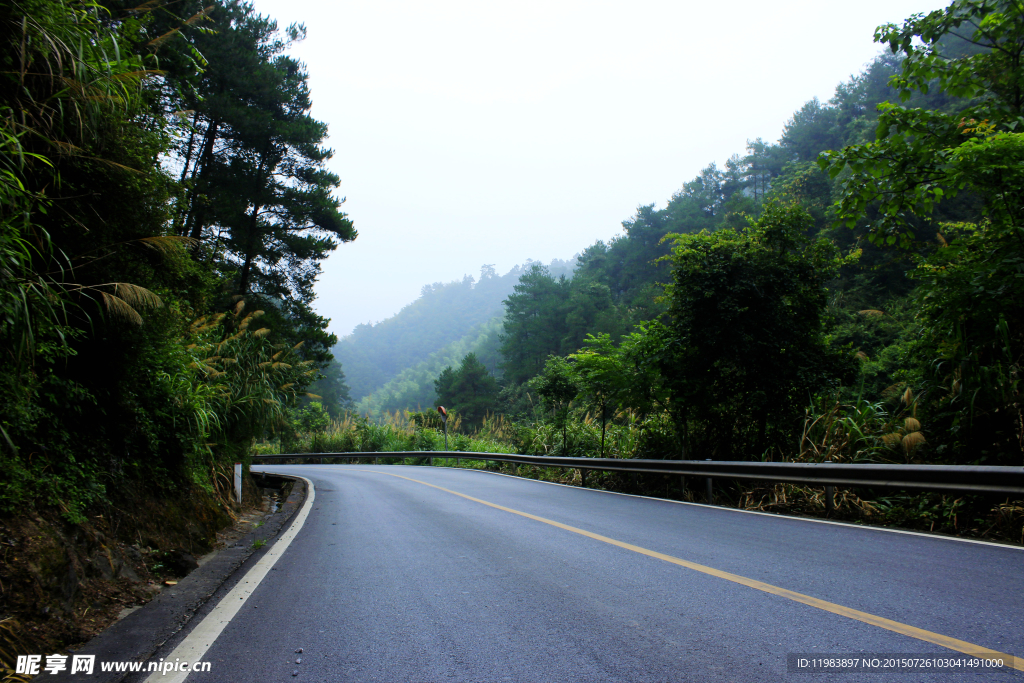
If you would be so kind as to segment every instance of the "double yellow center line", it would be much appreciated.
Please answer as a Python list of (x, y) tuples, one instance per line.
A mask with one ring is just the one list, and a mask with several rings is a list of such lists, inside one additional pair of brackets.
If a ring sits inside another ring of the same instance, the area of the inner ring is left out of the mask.
[(375, 472), (427, 486), (483, 505), (542, 523), (604, 543), (680, 566), (691, 570), (785, 598), (806, 605), (969, 655), (973, 657), (1003, 660), (1006, 666), (1024, 671), (1024, 659), (878, 616), (735, 574), (727, 572), (631, 544), (552, 520), (493, 503), (423, 481), (391, 473)]

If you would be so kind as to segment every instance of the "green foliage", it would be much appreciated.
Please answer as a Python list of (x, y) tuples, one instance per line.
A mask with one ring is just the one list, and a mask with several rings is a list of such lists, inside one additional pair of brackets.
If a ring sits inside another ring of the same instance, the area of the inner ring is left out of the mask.
[(434, 381), (445, 367), (458, 365), (468, 353), (473, 353), (492, 374), (497, 373), (499, 337), (501, 326), (501, 318), (493, 318), (487, 322), (472, 329), (467, 335), (435, 352), (419, 363), (402, 371), (373, 393), (359, 401), (354, 408), (358, 413), (372, 417), (379, 417), (386, 413), (404, 410), (419, 410), (434, 404), (436, 399)]
[[(206, 6), (190, 1), (170, 6), (123, 7), (63, 0), (29, 0), (0, 7), (0, 295), (0, 426), (3, 438), (0, 483), (5, 511), (50, 505), (77, 522), (88, 508), (138, 486), (161, 488), (172, 498), (191, 486), (214, 488), (225, 461), (245, 456), (254, 437), (276, 427), (314, 376), (332, 341), (308, 306), (317, 258), (332, 246), (324, 229), (342, 241), (355, 236), (330, 194), (337, 181), (321, 168), (330, 153), (317, 147), (326, 130), (307, 116), (309, 94), (301, 67), (279, 54), (285, 43), (266, 42), (274, 27), (253, 17), (251, 7), (229, 2)], [(176, 222), (191, 206), (215, 209), (220, 227), (239, 226), (253, 211), (237, 202), (256, 186), (267, 194), (257, 210), (260, 243), (245, 253), (260, 270), (249, 301), (272, 301), (260, 330), (235, 302), (245, 259), (234, 257), (226, 241), (212, 246), (205, 231), (194, 238)], [(204, 125), (209, 108), (217, 108), (235, 128), (203, 162), (209, 169), (234, 167), (236, 174), (209, 174), (197, 193), (195, 145), (178, 148), (185, 169), (178, 184), (160, 165), (177, 142)], [(235, 86), (209, 98), (208, 79), (231, 72)], [(225, 57), (245, 54), (252, 68), (239, 71)], [(220, 22), (217, 39), (207, 25), (211, 17)], [(171, 112), (194, 113), (191, 123)], [(214, 202), (230, 196), (236, 203)]]
[(551, 411), (553, 427), (562, 430), (562, 453), (567, 452), (569, 415), (572, 402), (580, 392), (579, 378), (575, 367), (565, 359), (557, 356), (550, 356), (546, 362), (544, 371), (530, 382), (531, 387), (543, 401), (545, 409)]
[[(916, 89), (926, 94), (933, 85), (952, 96), (967, 99), (955, 114), (885, 104), (880, 109), (876, 141), (824, 154), (819, 162), (834, 178), (848, 168), (838, 209), (840, 219), (851, 227), (871, 209), (876, 216), (871, 224), (871, 237), (875, 242), (908, 247), (915, 237), (911, 217), (929, 219), (941, 201), (969, 188), (989, 198), (988, 211), (1020, 217), (1019, 194), (1011, 189), (1019, 186), (1020, 127), (1024, 122), (1024, 16), (1013, 0), (957, 0), (944, 10), (913, 17), (900, 28), (890, 24), (879, 28), (874, 39), (888, 44), (893, 53), (903, 54), (902, 71), (890, 81), (905, 101)], [(945, 37), (958, 34), (983, 49), (975, 54), (944, 55)]]
[(995, 229), (988, 220), (978, 225), (945, 226), (951, 241), (922, 261), (913, 274), (920, 284), (916, 294), (926, 332), (915, 350), (918, 358), (929, 364), (928, 383), (936, 419), (950, 430), (953, 449), (963, 453), (963, 461), (974, 463), (1018, 465), (1022, 451), (1021, 430), (1024, 420), (1019, 403), (1021, 369), (1024, 358), (1024, 250), (1019, 233)]
[[(949, 445), (966, 462), (1017, 463), (1024, 447), (1019, 438), (1024, 418), (1016, 407), (1020, 364), (1024, 353), (1024, 313), (1020, 280), (1024, 272), (1024, 192), (1024, 116), (1024, 16), (1018, 3), (999, 0), (955, 1), (947, 9), (913, 17), (901, 26), (880, 26), (875, 38), (903, 56), (901, 72), (890, 81), (904, 100), (933, 89), (961, 99), (940, 111), (885, 104), (879, 117), (878, 140), (824, 155), (820, 163), (834, 177), (844, 177), (837, 217), (851, 228), (867, 215), (873, 216), (871, 238), (878, 244), (910, 247), (919, 232), (938, 229), (939, 248), (924, 253), (912, 275), (919, 285), (914, 295), (922, 331), (909, 354), (919, 367), (936, 421), (953, 437)], [(982, 200), (972, 220), (934, 226), (942, 203), (965, 192)], [(957, 48), (966, 39), (972, 49)]]
[(474, 353), (470, 353), (464, 357), (459, 367), (454, 370), (449, 366), (445, 368), (435, 381), (435, 390), (437, 397), (434, 405), (442, 405), (458, 413), (469, 428), (480, 426), (487, 414), (493, 412), (497, 401), (498, 385), (495, 379), (477, 359)]
[(569, 280), (564, 277), (554, 279), (545, 267), (535, 264), (520, 277), (513, 292), (505, 301), (506, 311), (501, 351), (504, 361), (502, 365), (503, 377), (510, 383), (523, 383), (540, 372), (549, 355), (564, 353), (561, 342), (565, 331), (565, 302), (569, 297)]
[(324, 408), (322, 404), (316, 401), (312, 401), (304, 407), (291, 412), (292, 418), (289, 424), (285, 425), (281, 431), (282, 448), (286, 451), (294, 451), (294, 443), (298, 434), (307, 434), (310, 439), (310, 449), (317, 450), (317, 440), (327, 431), (331, 424), (331, 416)]
[[(517, 267), (499, 276), (491, 265), (484, 265), (478, 279), (468, 276), (458, 281), (423, 286), (420, 297), (394, 316), (374, 325), (361, 325), (334, 347), (334, 353), (344, 367), (348, 383), (361, 412), (379, 415), (384, 412), (432, 405), (434, 399), (432, 381), (444, 366), (456, 363), (469, 352), (473, 352), (493, 372), (497, 372), (499, 360), (495, 340), (479, 338), (493, 331), (493, 320), (502, 316), (502, 300), (508, 296), (526, 267)], [(555, 260), (548, 267), (553, 272), (568, 273), (572, 264)]]
[[(977, 101), (971, 111), (988, 113), (1005, 120), (1019, 119), (1024, 110), (1024, 7), (1016, 0), (955, 0), (947, 8), (913, 16), (900, 27), (890, 23), (876, 29), (875, 41), (888, 44), (891, 52), (904, 55), (902, 73), (890, 82), (905, 102), (917, 91), (927, 93), (933, 86), (955, 97)], [(976, 49), (965, 51), (951, 36), (970, 43)]]
[[(258, 326), (262, 310), (241, 316), (245, 302), (239, 302), (234, 312), (201, 319), (194, 322), (189, 332), (197, 340), (192, 349), (197, 360), (192, 364), (201, 374), (203, 381), (213, 389), (211, 396), (217, 419), (213, 426), (211, 438), (233, 458), (245, 460), (251, 443), (269, 429), (286, 427), (287, 408), (295, 403), (303, 388), (317, 375), (312, 361), (304, 361), (297, 357), (298, 348), (270, 342), (270, 328)], [(323, 422), (313, 417), (324, 410), (318, 403), (316, 408), (307, 408), (310, 424)]]
[(586, 340), (587, 348), (569, 357), (574, 361), (574, 372), (580, 396), (593, 408), (601, 421), (602, 436), (599, 457), (604, 457), (605, 433), (609, 413), (615, 409), (619, 395), (627, 389), (628, 379), (624, 371), (619, 349), (614, 346), (610, 335), (603, 334), (597, 337), (591, 336)]
[[(367, 453), (394, 452), (445, 451), (445, 441), (439, 422), (432, 414), (401, 412), (394, 412), (374, 421), (349, 414), (339, 419), (332, 419), (325, 430), (317, 433), (299, 432), (293, 441), (265, 442), (256, 444), (255, 451), (261, 454), (274, 454), (284, 452), (304, 453), (333, 452)], [(515, 448), (508, 443), (503, 430), (504, 422), (499, 420), (497, 425), (485, 420), (482, 428), (473, 435), (459, 433), (459, 417), (454, 415), (449, 422), (448, 451), (513, 453)], [(413, 461), (419, 465), (425, 463), (425, 458), (418, 457)]]
[(345, 374), (340, 363), (331, 362), (321, 372), (318, 379), (308, 388), (311, 394), (318, 397), (324, 409), (331, 415), (336, 417), (353, 408), (353, 403), (347, 383)]
[(759, 219), (742, 234), (731, 230), (676, 237), (672, 258), (674, 280), (666, 289), (669, 306), (664, 370), (678, 419), (685, 430), (685, 445), (690, 456), (706, 454), (725, 459), (763, 453), (787, 443), (791, 426), (809, 396), (851, 377), (852, 361), (850, 352), (832, 348), (825, 335), (824, 316), (827, 300), (826, 285), (843, 262), (834, 246), (824, 239), (810, 241), (803, 237), (811, 218), (799, 207), (768, 203)]

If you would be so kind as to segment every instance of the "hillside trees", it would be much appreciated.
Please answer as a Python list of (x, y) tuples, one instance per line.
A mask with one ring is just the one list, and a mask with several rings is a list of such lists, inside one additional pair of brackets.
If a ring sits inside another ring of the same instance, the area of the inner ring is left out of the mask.
[[(492, 371), (498, 369), (494, 352), (479, 347), (465, 348), (471, 339), (475, 340), (481, 329), (502, 316), (502, 301), (510, 294), (519, 278), (531, 265), (515, 267), (501, 276), (489, 265), (483, 265), (478, 279), (470, 276), (452, 282), (428, 284), (421, 289), (420, 297), (393, 316), (376, 324), (359, 325), (335, 346), (334, 353), (343, 366), (353, 397), (358, 401), (364, 401), (372, 394), (387, 393), (395, 399), (386, 401), (389, 410), (404, 408), (415, 409), (433, 403), (432, 382), (443, 365), (455, 363), (472, 350)], [(406, 373), (418, 367), (416, 381), (407, 383), (412, 391), (392, 391), (391, 382), (406, 384)], [(551, 272), (571, 273), (572, 262), (555, 261), (547, 266)], [(451, 345), (459, 346), (458, 354), (447, 350)], [(424, 375), (429, 365), (429, 378)]]
[[(267, 306), (267, 316), (241, 314), (246, 305), (238, 289), (225, 291), (226, 259), (218, 260), (205, 231), (195, 240), (176, 225), (177, 173), (161, 168), (180, 117), (177, 106), (213, 67), (197, 48), (207, 19), (226, 6), (175, 5), (181, 16), (152, 6), (123, 8), (117, 3), (83, 3), (71, 0), (34, 0), (4, 4), (0, 11), (0, 132), (0, 249), (4, 254), (0, 279), (0, 350), (4, 357), (0, 409), (3, 509), (50, 504), (77, 522), (88, 505), (133, 490), (141, 480), (171, 496), (195, 486), (210, 488), (223, 458), (247, 453), (252, 438), (281, 418), (315, 374), (297, 326), (267, 319), (295, 320), (284, 304)], [(340, 215), (325, 194), (332, 186), (302, 169), (318, 170), (314, 136), (282, 138), (313, 165), (283, 157), (276, 167), (304, 178), (280, 181), (274, 191), (291, 202), (288, 216)], [(281, 122), (303, 124), (303, 72), (294, 62), (276, 61), (260, 73), (271, 75), (269, 90), (290, 94), (277, 109)], [(278, 299), (308, 300), (302, 284), (288, 280), (289, 294), (276, 293)], [(249, 311), (261, 291), (249, 286)], [(315, 248), (292, 252), (315, 261)], [(220, 193), (211, 183), (208, 198)]]
[(497, 381), (479, 361), (474, 354), (470, 353), (464, 357), (458, 368), (446, 367), (435, 381), (436, 406), (445, 406), (448, 410), (453, 410), (462, 418), (462, 422), (467, 428), (479, 427), (488, 413), (493, 412), (496, 404), (498, 389)]
[(548, 356), (552, 354), (563, 355), (562, 339), (566, 331), (566, 301), (569, 295), (569, 281), (564, 277), (552, 278), (545, 267), (536, 264), (521, 276), (513, 292), (505, 301), (506, 314), (502, 339), (503, 375), (508, 382), (521, 384), (541, 372)]
[[(643, 415), (670, 417), (680, 449), (725, 457), (762, 455), (797, 426), (798, 406), (808, 407), (827, 394), (902, 410), (892, 402), (908, 386), (917, 386), (923, 367), (909, 360), (912, 348), (919, 343), (923, 311), (952, 311), (969, 306), (969, 296), (945, 306), (933, 291), (927, 300), (907, 298), (916, 285), (923, 296), (931, 282), (954, 274), (950, 267), (940, 266), (908, 276), (915, 259), (967, 259), (951, 238), (980, 225), (986, 197), (1008, 194), (974, 179), (955, 197), (940, 188), (932, 205), (934, 219), (958, 225), (942, 228), (910, 210), (888, 209), (881, 194), (863, 195), (866, 183), (904, 182), (908, 191), (929, 193), (935, 185), (930, 179), (870, 166), (862, 157), (842, 168), (814, 163), (823, 151), (829, 161), (882, 149), (888, 136), (915, 148), (928, 144), (926, 134), (899, 135), (887, 100), (905, 94), (907, 116), (923, 120), (953, 116), (990, 98), (979, 89), (907, 88), (896, 76), (904, 71), (902, 54), (882, 54), (861, 73), (839, 86), (830, 101), (810, 100), (788, 121), (777, 145), (760, 139), (748, 141), (746, 154), (730, 157), (724, 165), (710, 164), (675, 193), (661, 210), (648, 204), (623, 224), (623, 234), (584, 250), (574, 276), (556, 295), (551, 281), (527, 277), (519, 294), (551, 290), (547, 296), (510, 298), (503, 350), (509, 396), (521, 394), (530, 376), (541, 371), (548, 354), (566, 357), (588, 346), (587, 335), (610, 334), (610, 343), (593, 357), (614, 363), (628, 378), (615, 396), (615, 420), (628, 421)], [(684, 272), (697, 279), (688, 284), (696, 308), (701, 290), (714, 291), (712, 260), (680, 268), (670, 235), (697, 236), (733, 255), (735, 272), (722, 266), (723, 295), (709, 296), (708, 309), (693, 319), (695, 356), (719, 359), (707, 369), (716, 376), (709, 394), (687, 385), (686, 358), (680, 293), (662, 295), (662, 284)], [(1008, 69), (989, 65), (988, 49), (948, 32), (937, 32), (933, 46), (942, 53), (929, 68), (946, 68), (967, 59), (1001, 76)], [(765, 326), (764, 336), (793, 351), (801, 338), (800, 354), (821, 364), (793, 364), (756, 346), (760, 327), (742, 327), (761, 314), (790, 323)], [(986, 147), (961, 148), (962, 167), (1013, 159), (1009, 137), (991, 138)], [(750, 342), (767, 369), (790, 378), (774, 382), (778, 395), (756, 383), (759, 373), (739, 369), (746, 360), (738, 350)], [(797, 294), (743, 302), (744, 281), (762, 290), (771, 282), (793, 277)], [(916, 253), (890, 248), (878, 235), (877, 221), (906, 221), (906, 235)], [(737, 334), (750, 336), (742, 343), (717, 330), (704, 335), (697, 318), (712, 323), (734, 305), (745, 314), (734, 316)], [(768, 247), (761, 218), (786, 225), (791, 248)], [(826, 248), (859, 253), (861, 257), (817, 264), (819, 279), (793, 265), (823, 259)], [(985, 281), (973, 279), (975, 291), (1009, 292), (1006, 270)], [(848, 343), (862, 361), (861, 383), (834, 393), (853, 374), (852, 354), (835, 351)], [(992, 123), (980, 115), (954, 133), (985, 137)], [(600, 324), (593, 314), (597, 284), (608, 287)], [(938, 230), (953, 248), (937, 250), (920, 239)], [(859, 206), (832, 205), (835, 195), (852, 202), (844, 185), (862, 193)], [(979, 322), (985, 310), (998, 325), (1003, 305), (973, 307)], [(988, 178), (1008, 189), (1016, 184), (1005, 167)], [(737, 392), (730, 403), (714, 394), (715, 381)], [(527, 323), (546, 315), (549, 322), (543, 331), (531, 335)], [(769, 253), (790, 254), (795, 261), (769, 267)], [(891, 145), (878, 153), (879, 163), (900, 159)], [(978, 250), (974, 261), (992, 260), (996, 252)], [(566, 320), (579, 321), (573, 334), (566, 334)], [(579, 412), (587, 402), (579, 394), (572, 403)], [(667, 444), (661, 424), (657, 443)], [(967, 17), (966, 3), (953, 11)], [(1008, 270), (1017, 262), (1002, 260)], [(807, 315), (800, 323), (797, 308)]]
[[(825, 155), (820, 163), (835, 177), (848, 170), (838, 207), (840, 219), (850, 225), (871, 214), (870, 236), (876, 243), (907, 248), (914, 246), (921, 225), (937, 230), (940, 247), (921, 259), (912, 276), (919, 282), (916, 298), (926, 332), (915, 353), (927, 379), (933, 410), (955, 437), (954, 449), (973, 462), (1016, 464), (1024, 447), (1018, 435), (1024, 432), (1024, 418), (1019, 407), (1019, 376), (1024, 353), (1024, 230), (1024, 70), (1024, 4), (1011, 0), (956, 1), (944, 10), (913, 17), (901, 26), (881, 26), (875, 37), (904, 58), (901, 72), (891, 82), (905, 100), (932, 88), (961, 99), (961, 106), (941, 111), (886, 105), (879, 119), (877, 141)], [(963, 192), (982, 198), (982, 214), (977, 220), (936, 226), (931, 222), (943, 203)], [(949, 52), (953, 37), (977, 49)]]
[(194, 45), (210, 60), (197, 83), (191, 73), (171, 73), (170, 80), (179, 80), (180, 106), (194, 111), (189, 119), (180, 119), (179, 143), (185, 192), (177, 208), (176, 229), (180, 234), (202, 243), (202, 253), (231, 281), (232, 294), (248, 297), (266, 309), (275, 331), (293, 343), (305, 340), (304, 355), (326, 364), (330, 347), (337, 341), (325, 332), (327, 322), (312, 312), (313, 288), (321, 263), (336, 246), (358, 236), (334, 192), (341, 180), (324, 167), (333, 152), (323, 147), (327, 126), (308, 115), (311, 103), (304, 66), (282, 52), (306, 35), (303, 25), (289, 25), (283, 38), (275, 22), (257, 14), (249, 3), (228, 2), (211, 12), (217, 32), (195, 32)]
[(769, 203), (758, 220), (742, 233), (729, 230), (677, 237), (672, 255), (673, 281), (665, 290), (669, 301), (664, 374), (674, 402), (683, 407), (686, 451), (691, 454), (713, 454), (720, 459), (757, 456), (782, 444), (793, 430), (809, 396), (852, 377), (852, 354), (830, 348), (825, 336), (823, 313), (827, 302), (825, 285), (842, 263), (833, 245), (824, 239), (809, 241), (803, 235), (811, 218), (800, 207)]

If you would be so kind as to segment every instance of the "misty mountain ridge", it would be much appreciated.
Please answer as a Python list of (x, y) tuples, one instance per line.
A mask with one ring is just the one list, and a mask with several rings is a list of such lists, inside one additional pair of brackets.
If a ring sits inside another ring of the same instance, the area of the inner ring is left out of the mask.
[[(450, 356), (445, 351), (449, 346), (476, 350), (476, 340), (486, 331), (488, 335), (501, 327), (486, 324), (504, 317), (503, 301), (510, 295), (522, 275), (540, 262), (529, 260), (500, 276), (492, 265), (482, 265), (479, 279), (467, 274), (462, 279), (444, 283), (440, 282), (424, 285), (418, 298), (401, 309), (397, 314), (375, 324), (360, 324), (333, 348), (334, 360), (342, 365), (352, 398), (359, 403), (382, 388), (405, 370), (414, 368), (434, 358), (429, 364), (432, 368), (441, 359)], [(552, 276), (571, 278), (577, 260), (576, 256), (568, 260), (554, 259), (546, 266)], [(486, 364), (494, 371), (498, 370), (496, 359)], [(433, 401), (431, 384), (429, 402)]]

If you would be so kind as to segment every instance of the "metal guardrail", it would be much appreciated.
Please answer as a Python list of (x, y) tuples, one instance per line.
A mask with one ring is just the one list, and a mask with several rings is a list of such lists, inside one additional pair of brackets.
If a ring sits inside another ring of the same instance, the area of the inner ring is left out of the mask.
[(835, 485), (1022, 495), (1024, 491), (1024, 467), (822, 463), (776, 463), (772, 462), (581, 458), (489, 453), (439, 451), (408, 451), (403, 452), (296, 454), (264, 455), (252, 456), (253, 462), (266, 462), (274, 460), (315, 459), (398, 458), (416, 457), (481, 460), (540, 466), (578, 469), (583, 473), (588, 470), (667, 474), (708, 478), (735, 479), (812, 484), (831, 487)]

